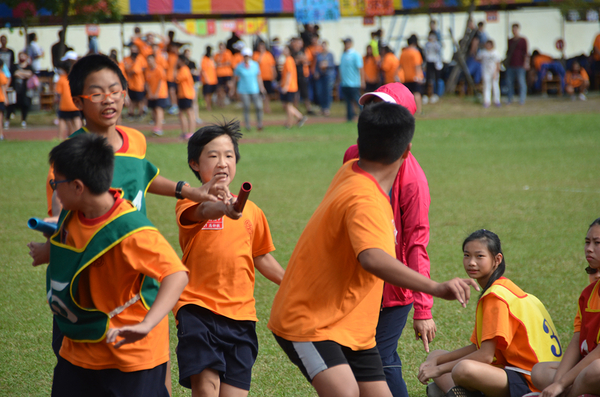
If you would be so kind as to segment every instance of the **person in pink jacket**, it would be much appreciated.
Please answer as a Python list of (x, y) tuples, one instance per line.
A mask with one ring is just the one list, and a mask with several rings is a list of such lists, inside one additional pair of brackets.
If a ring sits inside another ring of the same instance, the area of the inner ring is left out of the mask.
[[(428, 214), (430, 203), (430, 195), (426, 177), (415, 157), (410, 152), (398, 172), (390, 194), (395, 224), (397, 230), (396, 243), (396, 258), (407, 266), (425, 276), (430, 278), (430, 263), (428, 254), (426, 249), (429, 241), (429, 225)], [(386, 283), (384, 287), (382, 306), (376, 333), (376, 341), (383, 365), (387, 383), (394, 397), (408, 397), (407, 388), (402, 376), (402, 363), (397, 351), (398, 341), (406, 324), (409, 311), (414, 305), (413, 326), (416, 338), (422, 340), (425, 350), (429, 352), (428, 344), (435, 338), (436, 328), (431, 311), (433, 300), (431, 295), (400, 288)], [(364, 94), (358, 102), (365, 107), (372, 103), (384, 101), (404, 106), (414, 115), (417, 109), (413, 94), (402, 83), (389, 83), (370, 93)], [(352, 145), (345, 153), (344, 162), (358, 157), (358, 145)]]

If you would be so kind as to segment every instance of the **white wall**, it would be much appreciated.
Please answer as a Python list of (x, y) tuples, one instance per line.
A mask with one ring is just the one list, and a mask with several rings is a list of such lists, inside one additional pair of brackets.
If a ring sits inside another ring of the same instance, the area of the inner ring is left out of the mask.
[[(521, 25), (521, 33), (528, 39), (530, 52), (537, 49), (554, 57), (561, 57), (555, 46), (556, 39), (560, 38), (564, 29), (567, 57), (590, 52), (594, 38), (600, 31), (600, 24), (596, 22), (564, 22), (558, 10), (533, 8), (516, 11), (498, 12), (498, 22), (486, 23), (486, 32), (496, 43), (496, 47), (500, 53), (505, 54), (511, 24), (517, 22)], [(363, 26), (363, 18), (344, 18), (336, 22), (321, 22), (321, 37), (328, 40), (338, 62), (342, 51), (341, 39), (347, 36), (353, 37), (356, 49), (362, 54), (370, 39), (370, 33), (381, 25), (386, 39), (393, 23), (393, 17), (376, 18), (375, 26)], [(154, 32), (165, 35), (168, 30), (175, 30), (177, 41), (190, 42), (194, 59), (199, 60), (208, 44), (216, 47), (217, 43), (230, 37), (230, 33), (223, 31), (220, 20), (216, 22), (217, 30), (216, 35), (208, 37), (199, 37), (186, 34), (178, 29), (170, 22), (141, 24), (142, 32)], [(412, 15), (407, 17), (397, 15), (393, 37), (402, 34), (401, 44), (396, 47), (404, 46), (409, 35), (415, 33), (424, 45), (429, 29), (429, 15)], [(447, 28), (453, 28), (457, 40), (463, 36), (467, 13), (454, 14), (433, 14), (443, 34), (444, 58), (447, 62), (452, 57), (452, 46)], [(121, 31), (123, 27), (125, 43), (129, 41), (135, 24), (102, 24), (99, 40), (100, 51), (107, 53), (113, 48), (121, 49)], [(40, 46), (47, 52), (42, 63), (42, 68), (49, 68), (51, 64), (50, 47), (58, 40), (57, 33), (60, 27), (37, 27), (30, 30), (37, 33)], [(282, 40), (286, 41), (297, 33), (297, 24), (293, 18), (269, 19), (269, 32), (271, 38), (277, 36)], [(87, 53), (87, 38), (84, 26), (75, 25), (68, 27), (66, 41), (79, 55)], [(8, 46), (17, 51), (24, 47), (25, 43), (22, 31), (15, 29), (0, 28), (0, 34), (8, 35)], [(485, 12), (475, 12), (473, 16), (476, 22), (485, 20)], [(242, 37), (249, 45), (252, 40), (250, 35)], [(406, 17), (406, 25), (404, 31), (399, 31)], [(392, 40), (392, 47), (397, 44)]]

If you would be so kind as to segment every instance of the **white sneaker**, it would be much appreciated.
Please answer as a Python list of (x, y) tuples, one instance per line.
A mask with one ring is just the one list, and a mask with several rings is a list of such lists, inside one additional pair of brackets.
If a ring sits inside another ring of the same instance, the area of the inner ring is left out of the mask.
[(27, 124), (26, 121), (22, 121), (21, 126), (23, 129), (27, 128)]
[(586, 94), (580, 93), (579, 95), (579, 99), (583, 101), (586, 101), (587, 99), (585, 95)]
[(434, 94), (434, 96), (433, 94), (430, 100), (430, 103), (433, 104), (437, 103), (439, 100), (439, 96)]
[(8, 129), (9, 127), (9, 122), (10, 121), (6, 120), (4, 122), (4, 129)]
[(432, 382), (427, 385), (426, 389), (426, 393), (428, 397), (444, 397), (445, 393), (439, 388), (435, 382)]
[(422, 104), (425, 105), (429, 103), (429, 99), (428, 96), (423, 96), (422, 99)]

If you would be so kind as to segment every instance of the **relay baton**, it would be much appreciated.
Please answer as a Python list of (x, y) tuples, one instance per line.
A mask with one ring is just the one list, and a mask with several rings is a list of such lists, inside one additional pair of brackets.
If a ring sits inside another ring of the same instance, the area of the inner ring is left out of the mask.
[(238, 212), (242, 212), (244, 208), (249, 195), (252, 189), (252, 186), (250, 182), (244, 182), (241, 187), (238, 195), (236, 203), (234, 205), (234, 210)]
[(39, 231), (46, 234), (51, 235), (55, 233), (57, 229), (57, 223), (52, 223), (46, 222), (38, 218), (32, 217), (27, 222), (28, 227), (33, 230)]

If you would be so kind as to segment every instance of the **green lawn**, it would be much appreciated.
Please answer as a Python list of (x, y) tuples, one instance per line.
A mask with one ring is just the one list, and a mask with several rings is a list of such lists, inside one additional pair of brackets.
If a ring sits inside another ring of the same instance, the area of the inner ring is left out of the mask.
[[(428, 177), (432, 200), (430, 212), (431, 238), (428, 250), (432, 261), (432, 277), (437, 280), (464, 275), (461, 258), (461, 242), (471, 232), (482, 227), (496, 232), (501, 238), (507, 265), (507, 276), (545, 303), (558, 329), (564, 348), (569, 341), (578, 294), (588, 281), (584, 271), (583, 240), (589, 223), (600, 215), (598, 163), (600, 114), (572, 114), (563, 115), (418, 121), (412, 150)], [(41, 239), (41, 235), (25, 228), (29, 216), (45, 216), (44, 184), (47, 170), (47, 154), (55, 142), (3, 142), (0, 146), (0, 203), (0, 277), (3, 283), (0, 293), (0, 395), (23, 396), (47, 396), (49, 392), (55, 360), (51, 350), (51, 316), (45, 301), (45, 267), (31, 268), (26, 242)], [(344, 150), (356, 140), (356, 126), (352, 124), (309, 125), (301, 130), (270, 127), (262, 134), (264, 143), (240, 145), (242, 157), (232, 189), (235, 193), (243, 181), (251, 181), (254, 187), (250, 198), (265, 211), (277, 250), (274, 255), (284, 267), (304, 226), (321, 199), (332, 177), (340, 165)], [(285, 357), (266, 328), (270, 306), (277, 287), (259, 275), (256, 288), (260, 349), (250, 396), (301, 396), (314, 395), (310, 386)], [(432, 348), (454, 349), (468, 343), (474, 321), (475, 299), (464, 310), (456, 303), (436, 300), (433, 308), (438, 332)], [(160, 167), (162, 175), (175, 180), (192, 180), (193, 176), (187, 166), (185, 144), (149, 144), (147, 158)], [(399, 346), (410, 396), (424, 396), (424, 389), (415, 378), (416, 372), (425, 355), (409, 324)], [(150, 218), (179, 252), (174, 212), (175, 199), (150, 196), (147, 201)], [(191, 395), (177, 384), (177, 365), (173, 360), (174, 396)], [(172, 352), (177, 344), (173, 327)]]

